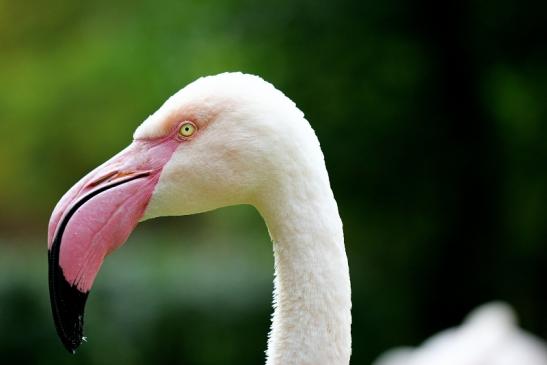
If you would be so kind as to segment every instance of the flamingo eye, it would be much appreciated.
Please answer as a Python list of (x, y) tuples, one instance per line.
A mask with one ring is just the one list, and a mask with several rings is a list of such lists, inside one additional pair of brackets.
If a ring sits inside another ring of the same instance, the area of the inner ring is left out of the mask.
[(184, 122), (181, 126), (179, 130), (179, 134), (183, 137), (189, 137), (193, 135), (197, 129), (197, 128), (193, 123), (189, 122)]

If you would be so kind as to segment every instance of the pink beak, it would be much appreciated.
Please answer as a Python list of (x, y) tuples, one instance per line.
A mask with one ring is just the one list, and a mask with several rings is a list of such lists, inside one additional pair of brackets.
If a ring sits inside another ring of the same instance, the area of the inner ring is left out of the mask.
[(137, 140), (118, 154), (88, 174), (69, 190), (58, 203), (51, 216), (48, 233), (49, 280), (50, 296), (54, 320), (58, 334), (65, 347), (73, 354), (83, 339), (83, 318), (86, 299), (99, 269), (105, 257), (123, 244), (142, 217), (149, 202), (164, 166), (171, 157), (178, 144), (177, 139), (168, 138), (161, 140)]

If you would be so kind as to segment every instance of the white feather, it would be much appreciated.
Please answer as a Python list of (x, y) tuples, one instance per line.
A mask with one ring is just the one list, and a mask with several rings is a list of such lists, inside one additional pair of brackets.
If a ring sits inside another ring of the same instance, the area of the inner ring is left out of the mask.
[(377, 360), (373, 365), (515, 365), (547, 365), (547, 349), (544, 342), (518, 328), (514, 313), (510, 307), (503, 303), (494, 302), (480, 307), (471, 313), (460, 327), (446, 330), (425, 341), (419, 348), (401, 348), (388, 351)]

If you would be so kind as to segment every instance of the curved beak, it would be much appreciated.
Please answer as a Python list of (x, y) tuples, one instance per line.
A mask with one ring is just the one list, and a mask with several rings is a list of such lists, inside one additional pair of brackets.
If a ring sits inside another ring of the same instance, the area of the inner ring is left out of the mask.
[(63, 344), (69, 352), (74, 353), (83, 340), (83, 322), (85, 303), (95, 278), (105, 257), (123, 244), (127, 239), (143, 215), (165, 164), (169, 160), (177, 145), (174, 140), (154, 141), (137, 140), (118, 154), (91, 172), (70, 189), (59, 202), (53, 212), (49, 223), (48, 238), (49, 288), (53, 316), (57, 332)]

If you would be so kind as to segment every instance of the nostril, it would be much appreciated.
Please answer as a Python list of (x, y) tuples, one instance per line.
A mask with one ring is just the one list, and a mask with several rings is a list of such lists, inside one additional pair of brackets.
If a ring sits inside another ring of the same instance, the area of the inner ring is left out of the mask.
[(114, 181), (118, 181), (124, 178), (132, 179), (133, 178), (149, 176), (154, 170), (134, 171), (121, 171), (115, 170), (108, 173), (94, 180), (85, 185), (85, 188), (94, 188), (105, 183), (109, 183)]
[(113, 177), (118, 175), (119, 173), (119, 171), (115, 170), (113, 171), (108, 173), (94, 180), (87, 184), (87, 187), (95, 187), (106, 181), (108, 181), (112, 179)]

